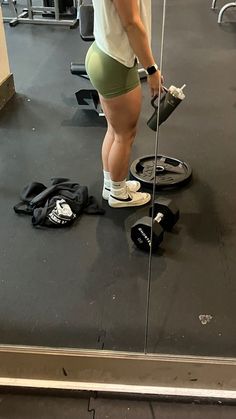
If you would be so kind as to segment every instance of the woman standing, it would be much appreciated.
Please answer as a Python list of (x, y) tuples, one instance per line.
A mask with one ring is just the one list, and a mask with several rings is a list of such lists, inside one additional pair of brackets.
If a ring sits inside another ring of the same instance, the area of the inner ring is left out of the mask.
[(90, 48), (86, 57), (86, 70), (94, 87), (98, 91), (102, 107), (106, 117), (108, 126), (102, 149), (102, 156), (104, 176), (103, 198), (108, 200), (110, 206), (114, 208), (137, 206), (143, 205), (150, 201), (150, 194), (138, 192), (141, 183), (134, 181), (126, 181), (129, 167), (132, 145), (134, 141), (141, 108), (141, 86), (138, 71), (137, 58), (147, 72), (152, 96), (158, 94), (163, 80), (152, 53), (151, 46), (151, 0), (93, 0), (94, 12), (94, 31), (95, 41)]

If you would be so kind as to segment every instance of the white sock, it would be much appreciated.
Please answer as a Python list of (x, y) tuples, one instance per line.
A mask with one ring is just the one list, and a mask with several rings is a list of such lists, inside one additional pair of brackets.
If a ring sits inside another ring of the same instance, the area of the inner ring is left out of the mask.
[(111, 195), (116, 196), (114, 197), (122, 196), (126, 197), (127, 195), (126, 179), (123, 179), (125, 180), (119, 182), (115, 182), (111, 180), (110, 182), (111, 188)]
[(104, 187), (110, 190), (111, 184), (110, 172), (108, 172), (104, 170), (103, 169), (104, 179)]

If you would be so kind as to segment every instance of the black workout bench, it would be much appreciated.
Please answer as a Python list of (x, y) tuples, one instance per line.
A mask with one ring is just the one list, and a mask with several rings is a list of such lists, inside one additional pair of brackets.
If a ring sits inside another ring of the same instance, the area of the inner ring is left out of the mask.
[[(82, 3), (79, 8), (79, 21), (80, 35), (83, 40), (89, 42), (93, 42), (94, 40), (93, 29), (94, 31), (94, 10), (92, 4), (84, 4)], [(91, 110), (95, 110), (99, 116), (104, 116), (101, 106), (98, 94), (96, 90), (91, 88), (92, 89), (81, 89), (75, 93), (76, 98), (80, 109)], [(70, 68), (71, 74), (90, 80), (86, 71), (85, 64), (72, 63)]]

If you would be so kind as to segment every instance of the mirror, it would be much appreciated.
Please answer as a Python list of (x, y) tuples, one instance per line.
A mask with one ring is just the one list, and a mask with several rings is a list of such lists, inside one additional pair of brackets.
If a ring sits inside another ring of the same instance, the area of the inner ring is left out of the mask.
[[(192, 1), (187, 3), (167, 2), (164, 59), (164, 68), (165, 84), (181, 86), (186, 83), (186, 100), (160, 128), (159, 153), (188, 162), (193, 168), (193, 179), (187, 186), (170, 190), (156, 190), (157, 197), (171, 198), (180, 210), (180, 219), (171, 233), (166, 232), (161, 246), (152, 259), (148, 340), (148, 352), (169, 354), (219, 357), (235, 357), (234, 323), (235, 313), (234, 297), (235, 293), (234, 273), (235, 269), (235, 246), (234, 223), (229, 214), (234, 213), (234, 184), (233, 163), (235, 128), (235, 101), (232, 94), (235, 86), (231, 48), (234, 42), (233, 26), (228, 23), (225, 15), (223, 24), (219, 27), (216, 17), (207, 5)], [(228, 69), (224, 78), (220, 70), (220, 63), (224, 56), (224, 67)]]
[[(6, 106), (0, 114), (1, 134), (1, 184), (2, 206), (1, 228), (3, 245), (0, 265), (2, 286), (1, 299), (1, 344), (64, 348), (100, 349), (143, 353), (145, 345), (149, 254), (137, 251), (130, 237), (131, 226), (137, 218), (147, 213), (147, 208), (132, 210), (122, 209), (114, 210), (104, 203), (105, 215), (91, 215), (82, 213), (75, 225), (64, 229), (34, 228), (31, 223), (31, 216), (14, 214), (13, 207), (20, 199), (23, 188), (33, 182), (40, 182), (47, 187), (51, 185), (51, 178), (67, 178), (88, 188), (89, 196), (95, 196), (101, 206), (101, 196), (102, 175), (100, 159), (100, 149), (106, 129), (104, 118), (95, 112), (79, 108), (76, 98), (81, 100), (81, 91), (89, 88), (90, 84), (88, 80), (76, 77), (76, 66), (70, 69), (70, 62), (83, 62), (90, 44), (81, 39), (78, 28), (71, 32), (66, 28), (48, 25), (25, 25), (21, 19), (16, 27), (5, 26), (9, 60), (14, 75), (17, 94)], [(140, 156), (154, 153), (153, 135), (146, 123), (151, 111), (149, 90), (144, 81), (143, 92), (143, 107), (136, 142), (133, 149), (132, 161)], [(160, 18), (158, 2), (153, 2), (153, 21)], [(5, 4), (4, 13), (6, 22), (8, 10)]]
[[(143, 394), (143, 389), (170, 385), (173, 392), (193, 386), (193, 395), (203, 397), (213, 386), (219, 401), (219, 375), (226, 386), (222, 390), (234, 390), (232, 369), (236, 361), (215, 360), (212, 356), (235, 357), (234, 331), (234, 255), (235, 251), (234, 222), (228, 215), (234, 213), (234, 145), (235, 137), (234, 56), (235, 31), (233, 25), (225, 22), (226, 16), (221, 13), (222, 25), (218, 26), (214, 13), (199, 3), (160, 2), (153, 0), (153, 43), (156, 56), (160, 58), (162, 31), (162, 17), (165, 10), (163, 69), (166, 87), (187, 85), (184, 91), (186, 98), (160, 127), (158, 141), (158, 153), (163, 156), (157, 168), (157, 178), (168, 181), (188, 175), (189, 181), (193, 167), (193, 180), (179, 188), (155, 187), (155, 197), (173, 200), (180, 211), (180, 218), (171, 232), (165, 232), (157, 251), (151, 254), (138, 250), (130, 238), (131, 227), (140, 218), (148, 215), (148, 207), (131, 211), (124, 209), (114, 210), (104, 203), (106, 215), (90, 215), (83, 213), (75, 225), (65, 229), (33, 228), (30, 216), (18, 216), (12, 211), (25, 184), (37, 180), (49, 186), (51, 177), (67, 177), (88, 186), (89, 196), (95, 196), (101, 206), (102, 172), (100, 162), (100, 150), (106, 127), (96, 94), (88, 94), (89, 81), (78, 76), (82, 66), (69, 64), (82, 62), (90, 44), (82, 40), (78, 30), (69, 31), (68, 26), (74, 26), (74, 16), (63, 22), (63, 27), (45, 24), (47, 19), (57, 19), (57, 15), (43, 17), (44, 25), (24, 25), (27, 16), (16, 16), (18, 27), (5, 26), (8, 53), (15, 80), (17, 94), (0, 112), (1, 174), (0, 178), (1, 202), (0, 300), (1, 328), (1, 377), (24, 380), (28, 372), (28, 379), (60, 380), (64, 383), (86, 383), (78, 389), (91, 389), (91, 371), (99, 392), (102, 384), (124, 385)], [(132, 162), (146, 156), (155, 155), (156, 145), (155, 133), (146, 125), (153, 112), (148, 89), (144, 84), (142, 110), (137, 137), (132, 154)], [(0, 80), (13, 82), (6, 60), (3, 67), (7, 74)], [(164, 213), (158, 206), (157, 221), (162, 222)], [(151, 166), (148, 161), (145, 174), (150, 178)], [(201, 381), (195, 382), (201, 362)], [(5, 39), (1, 36), (0, 47), (6, 50)], [(96, 112), (80, 108), (95, 105)], [(173, 367), (173, 358), (167, 355), (180, 355)], [(6, 21), (7, 5), (4, 1), (3, 10)], [(222, 56), (226, 69), (222, 78)], [(195, 357), (202, 355), (209, 357), (197, 361)]]

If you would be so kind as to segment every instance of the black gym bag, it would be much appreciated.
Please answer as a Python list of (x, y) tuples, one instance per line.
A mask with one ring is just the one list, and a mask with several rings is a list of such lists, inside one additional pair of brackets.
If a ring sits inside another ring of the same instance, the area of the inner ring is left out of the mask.
[(14, 206), (14, 211), (19, 214), (32, 215), (32, 222), (33, 226), (60, 227), (70, 226), (83, 212), (87, 214), (98, 214), (103, 215), (105, 212), (98, 204), (95, 198), (88, 195), (88, 188), (70, 180), (65, 178), (53, 178), (50, 186), (48, 187), (41, 183), (37, 182), (33, 182), (24, 188), (21, 194), (21, 201)]

